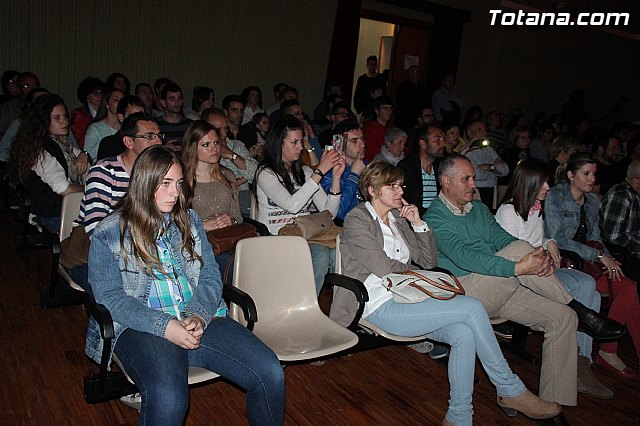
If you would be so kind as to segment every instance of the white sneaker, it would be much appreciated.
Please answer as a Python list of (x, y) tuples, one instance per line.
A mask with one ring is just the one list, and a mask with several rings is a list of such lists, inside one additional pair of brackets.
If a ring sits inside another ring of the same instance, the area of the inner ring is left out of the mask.
[(425, 340), (425, 341), (407, 345), (407, 346), (416, 351), (420, 353), (427, 353), (431, 352), (434, 348), (434, 344), (430, 342)]
[(131, 408), (136, 409), (134, 410), (140, 411), (141, 407), (141, 401), (142, 401), (140, 393), (136, 393), (128, 395), (127, 395), (120, 398), (120, 401)]

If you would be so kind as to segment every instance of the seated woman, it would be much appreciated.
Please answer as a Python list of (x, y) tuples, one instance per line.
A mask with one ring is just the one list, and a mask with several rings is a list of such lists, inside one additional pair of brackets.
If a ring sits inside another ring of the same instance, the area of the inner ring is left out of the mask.
[(490, 379), (497, 389), (499, 405), (509, 414), (517, 410), (532, 418), (543, 419), (560, 415), (561, 409), (558, 404), (540, 399), (527, 390), (522, 382), (510, 369), (495, 338), (486, 312), (480, 302), (468, 296), (459, 296), (447, 301), (430, 298), (418, 303), (404, 304), (395, 302), (381, 280), (385, 274), (409, 270), (413, 262), (426, 269), (437, 265), (437, 251), (433, 234), (426, 223), (420, 218), (417, 207), (406, 203), (403, 197), (403, 174), (401, 170), (385, 162), (374, 162), (366, 168), (360, 177), (360, 189), (367, 202), (356, 206), (345, 218), (341, 250), (345, 275), (361, 280), (367, 288), (369, 299), (365, 306), (363, 317), (389, 333), (409, 337), (425, 335), (432, 339), (450, 344), (449, 374), (450, 390), (449, 408), (443, 421), (444, 425), (472, 425), (472, 400), (475, 360), (477, 354)]
[(96, 116), (93, 121), (88, 127), (85, 135), (84, 150), (90, 155), (92, 160), (97, 160), (100, 143), (105, 137), (114, 135), (120, 129), (121, 124), (117, 117), (117, 107), (119, 102), (125, 95), (121, 90), (113, 88), (107, 91)]
[[(600, 308), (600, 296), (596, 289), (595, 280), (590, 276), (574, 269), (560, 268), (561, 255), (556, 241), (544, 237), (543, 203), (549, 190), (547, 182), (549, 175), (547, 165), (540, 161), (532, 159), (524, 159), (516, 166), (510, 183), (505, 194), (504, 199), (496, 214), (496, 221), (510, 234), (520, 239), (528, 242), (535, 247), (543, 246), (552, 256), (556, 270), (556, 277), (561, 281), (572, 296), (587, 307), (599, 312)], [(605, 387), (596, 379), (591, 370), (592, 358), (592, 348), (593, 338), (582, 332), (577, 333), (579, 350), (578, 371), (578, 392), (588, 393), (597, 397), (608, 398), (613, 397), (613, 392)]]
[(263, 112), (258, 113), (254, 114), (250, 122), (243, 125), (242, 128), (244, 132), (245, 139), (243, 139), (244, 144), (251, 154), (252, 157), (261, 162), (263, 155), (264, 147), (266, 140), (266, 136), (269, 130), (270, 126), (269, 116)]
[(443, 129), (445, 136), (446, 149), (447, 153), (454, 152), (454, 148), (464, 143), (461, 138), (460, 129), (459, 125), (454, 123), (446, 123), (443, 127)]
[[(334, 150), (324, 152), (315, 171), (302, 164), (301, 155), (303, 148), (303, 124), (293, 116), (285, 115), (268, 134), (263, 159), (257, 168), (255, 194), (258, 204), (258, 220), (266, 225), (271, 233), (275, 235), (286, 224), (292, 222), (295, 217), (310, 214), (312, 203), (318, 211), (327, 210), (335, 217), (339, 207), (341, 192), (340, 178), (346, 167), (345, 159)], [(326, 273), (334, 270), (335, 250), (321, 244), (309, 243), (311, 252), (317, 293), (320, 293)], [(333, 180), (328, 196), (320, 184), (323, 176), (331, 170), (333, 174)]]
[[(595, 182), (596, 164), (595, 159), (589, 154), (578, 153), (571, 156), (564, 166), (565, 173), (558, 173), (563, 181), (549, 191), (545, 205), (545, 232), (548, 237), (555, 239), (560, 249), (572, 251), (586, 261), (599, 262), (606, 271), (597, 281), (597, 291), (609, 293), (609, 280), (613, 291), (613, 300), (609, 310), (609, 317), (627, 326), (636, 351), (636, 355), (640, 355), (640, 304), (635, 283), (625, 277), (619, 263), (609, 255), (606, 249), (600, 250), (587, 245), (588, 240), (602, 243), (598, 222), (599, 201), (596, 195), (592, 193)], [(638, 379), (640, 376), (637, 369), (626, 366), (616, 354), (618, 342), (602, 343), (595, 362), (619, 376), (628, 379)]]
[(405, 158), (404, 152), (407, 141), (407, 134), (404, 130), (397, 128), (391, 128), (386, 131), (384, 138), (384, 145), (381, 150), (373, 159), (373, 161), (380, 160), (385, 161), (395, 166), (399, 163), (398, 162)]
[(83, 176), (89, 165), (89, 157), (76, 146), (71, 144), (68, 137), (69, 127), (69, 118), (67, 109), (62, 98), (53, 94), (45, 94), (36, 98), (28, 108), (22, 118), (18, 132), (11, 145), (9, 164), (11, 175), (29, 191), (31, 198), (30, 212), (36, 216), (34, 220), (53, 233), (58, 233), (60, 228), (60, 213), (63, 196), (69, 193), (83, 191)]
[[(201, 222), (194, 211), (187, 209), (183, 189), (183, 173), (180, 161), (175, 153), (162, 146), (153, 146), (142, 152), (135, 162), (128, 191), (111, 215), (104, 219), (94, 230), (89, 256), (89, 280), (97, 303), (105, 305), (113, 317), (115, 336), (113, 350), (140, 391), (142, 399), (139, 423), (147, 425), (183, 425), (189, 405), (188, 366), (198, 366), (217, 373), (247, 390), (247, 414), (251, 424), (284, 424), (284, 375), (276, 355), (249, 331), (227, 316), (227, 308), (221, 297), (222, 285), (218, 268)], [(103, 344), (95, 321), (90, 321), (86, 351), (91, 358), (99, 362)]]
[[(209, 231), (223, 228), (242, 222), (238, 198), (238, 189), (235, 176), (230, 170), (220, 165), (220, 134), (218, 130), (206, 121), (199, 120), (192, 123), (185, 134), (182, 145), (183, 149), (182, 157), (185, 164), (187, 200), (191, 200), (192, 206), (202, 221), (205, 231)], [(214, 256), (226, 283), (231, 283), (233, 276), (232, 262), (234, 250)]]

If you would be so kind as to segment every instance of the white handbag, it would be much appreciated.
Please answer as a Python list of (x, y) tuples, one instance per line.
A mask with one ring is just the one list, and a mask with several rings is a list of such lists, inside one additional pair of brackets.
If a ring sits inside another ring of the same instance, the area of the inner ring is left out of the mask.
[(425, 300), (430, 297), (441, 300), (449, 300), (455, 297), (459, 294), (464, 295), (465, 291), (458, 279), (454, 276), (442, 272), (423, 270), (410, 270), (404, 272), (387, 274), (383, 278), (383, 285), (387, 290), (392, 292), (394, 301), (398, 303), (417, 303)]

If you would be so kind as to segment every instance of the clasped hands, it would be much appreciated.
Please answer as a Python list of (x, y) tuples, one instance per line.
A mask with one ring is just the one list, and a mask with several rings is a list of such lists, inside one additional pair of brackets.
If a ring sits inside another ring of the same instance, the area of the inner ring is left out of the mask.
[(546, 277), (551, 275), (555, 272), (556, 266), (554, 259), (548, 251), (545, 251), (543, 247), (540, 247), (535, 250), (523, 256), (521, 260), (517, 262), (515, 271), (516, 275), (537, 275), (541, 277)]
[(165, 338), (176, 345), (189, 350), (197, 349), (200, 345), (200, 339), (204, 331), (204, 323), (203, 319), (196, 315), (191, 315), (181, 321), (176, 319), (170, 320), (165, 331)]

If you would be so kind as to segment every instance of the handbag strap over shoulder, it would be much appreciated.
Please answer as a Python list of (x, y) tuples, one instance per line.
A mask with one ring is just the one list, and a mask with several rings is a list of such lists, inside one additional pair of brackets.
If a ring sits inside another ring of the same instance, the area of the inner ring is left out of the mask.
[(412, 270), (404, 271), (400, 274), (411, 276), (423, 280), (436, 287), (451, 292), (451, 296), (440, 296), (432, 293), (418, 284), (413, 282), (408, 285), (421, 291), (433, 298), (441, 300), (449, 300), (459, 295), (464, 295), (465, 291), (458, 279), (453, 275), (447, 274), (456, 283), (453, 285), (444, 280), (440, 279), (434, 280)]

